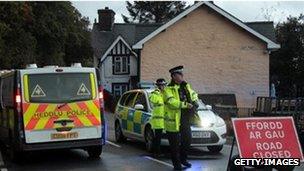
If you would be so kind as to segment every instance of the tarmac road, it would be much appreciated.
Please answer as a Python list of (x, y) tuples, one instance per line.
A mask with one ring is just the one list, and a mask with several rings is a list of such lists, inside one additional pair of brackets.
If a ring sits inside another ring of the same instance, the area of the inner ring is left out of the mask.
[[(145, 147), (144, 143), (132, 140), (129, 140), (125, 143), (121, 144), (117, 144), (114, 138), (113, 119), (113, 115), (107, 112), (106, 116), (108, 121), (108, 142), (103, 151), (101, 158), (96, 160), (90, 159), (85, 151), (81, 150), (57, 150), (36, 152), (28, 155), (26, 159), (22, 162), (17, 164), (9, 161), (6, 154), (2, 148), (3, 157), (0, 156), (0, 171), (42, 171), (55, 170), (76, 171), (80, 171), (84, 170), (89, 171), (94, 171), (98, 170), (103, 171), (141, 171), (145, 170), (158, 171), (164, 171), (173, 170), (169, 156), (169, 150), (167, 146), (163, 146), (162, 150), (165, 154), (165, 156), (161, 158), (155, 159), (149, 156), (149, 154), (145, 151)], [(191, 150), (189, 161), (192, 163), (192, 168), (186, 170), (189, 171), (196, 171), (200, 170), (209, 171), (219, 171), (226, 170), (231, 146), (229, 145), (225, 145), (221, 153), (217, 154), (213, 154), (204, 148), (196, 148)], [(304, 167), (302, 163), (301, 167), (296, 168), (295, 170), (304, 170)]]

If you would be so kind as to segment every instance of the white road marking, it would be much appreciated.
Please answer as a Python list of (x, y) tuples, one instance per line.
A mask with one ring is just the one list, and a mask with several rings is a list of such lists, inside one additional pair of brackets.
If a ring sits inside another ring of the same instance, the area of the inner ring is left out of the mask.
[(1, 171), (8, 171), (8, 169), (6, 168), (1, 168)]
[(153, 161), (167, 166), (173, 168), (174, 166), (173, 165), (168, 163), (154, 158), (147, 156), (145, 156), (145, 158)]
[(106, 143), (110, 145), (114, 146), (118, 148), (121, 148), (121, 146), (112, 142), (107, 140)]

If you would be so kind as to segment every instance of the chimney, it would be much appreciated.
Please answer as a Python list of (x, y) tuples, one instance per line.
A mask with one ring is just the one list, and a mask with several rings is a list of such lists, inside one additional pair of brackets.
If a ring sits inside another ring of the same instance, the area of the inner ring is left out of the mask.
[(115, 12), (107, 7), (104, 8), (106, 9), (99, 9), (98, 12), (98, 22), (100, 30), (105, 31), (112, 31), (113, 26), (114, 24), (114, 20)]

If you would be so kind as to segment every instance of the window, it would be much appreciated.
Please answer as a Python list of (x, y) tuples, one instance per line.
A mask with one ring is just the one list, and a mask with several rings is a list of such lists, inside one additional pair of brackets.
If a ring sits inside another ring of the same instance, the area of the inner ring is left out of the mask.
[(126, 100), (124, 104), (126, 106), (131, 108), (134, 107), (134, 99), (137, 93), (135, 92), (131, 92), (133, 93), (129, 93), (129, 95)]
[(125, 92), (128, 90), (128, 83), (113, 83), (112, 86), (112, 92), (115, 97), (119, 97), (120, 96)]
[(0, 76), (0, 113), (3, 106), (2, 103), (3, 103), (2, 100), (2, 80)]
[(94, 85), (90, 85), (92, 81), (90, 77), (90, 73), (63, 73), (61, 74), (40, 74), (24, 75), (28, 77), (28, 88), (29, 102), (41, 102), (58, 103), (62, 103), (72, 101), (80, 101), (93, 99), (93, 95), (95, 91)]
[(130, 72), (130, 57), (128, 56), (114, 56), (113, 59), (113, 73), (114, 75), (118, 75), (129, 74)]
[(124, 104), (126, 100), (126, 99), (130, 93), (127, 93), (123, 95), (120, 99), (119, 103), (120, 105), (124, 105)]
[(4, 114), (3, 109), (3, 105), (2, 102), (3, 104), (2, 99), (2, 80), (0, 76), (0, 128), (3, 124), (3, 114)]
[(147, 111), (147, 103), (146, 98), (144, 93), (139, 93), (136, 99), (135, 105), (138, 104), (140, 104), (144, 106), (144, 111)]
[(2, 102), (1, 102), (4, 107), (13, 107), (14, 99), (14, 77), (12, 76), (8, 76), (10, 77), (3, 78), (2, 83), (2, 92), (1, 94), (2, 98)]

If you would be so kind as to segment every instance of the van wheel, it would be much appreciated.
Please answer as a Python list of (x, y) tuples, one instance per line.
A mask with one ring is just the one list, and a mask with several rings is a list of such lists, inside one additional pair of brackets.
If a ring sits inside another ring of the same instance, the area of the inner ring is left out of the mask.
[(208, 150), (213, 153), (218, 153), (223, 149), (223, 145), (217, 145), (215, 146), (207, 146)]
[(95, 146), (93, 147), (89, 147), (87, 150), (88, 153), (90, 158), (95, 159), (101, 158), (100, 157), (100, 156), (102, 152), (102, 146)]
[(9, 152), (9, 157), (11, 161), (18, 163), (22, 162), (23, 158), (24, 155), (25, 157), (24, 152), (13, 150), (15, 149), (9, 149), (8, 154)]
[(126, 141), (126, 137), (124, 137), (121, 126), (120, 125), (118, 121), (116, 121), (115, 124), (115, 138), (116, 142), (120, 143), (121, 142), (125, 142)]
[(153, 143), (154, 135), (153, 130), (149, 127), (148, 126), (145, 130), (145, 138), (146, 150), (150, 153), (154, 152), (153, 151)]

